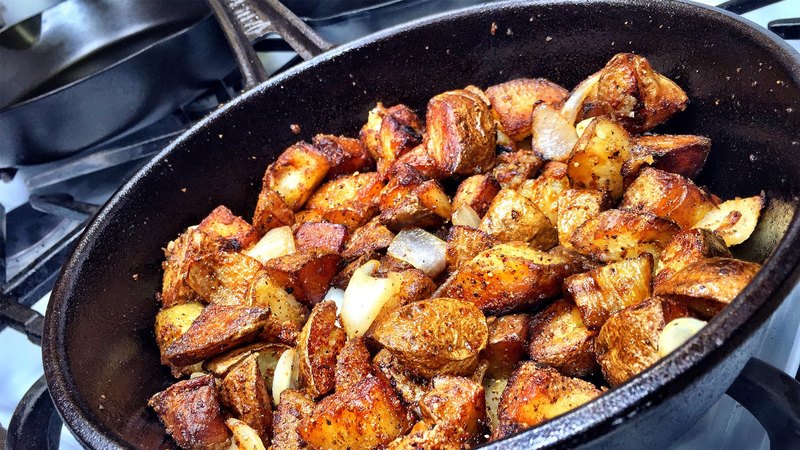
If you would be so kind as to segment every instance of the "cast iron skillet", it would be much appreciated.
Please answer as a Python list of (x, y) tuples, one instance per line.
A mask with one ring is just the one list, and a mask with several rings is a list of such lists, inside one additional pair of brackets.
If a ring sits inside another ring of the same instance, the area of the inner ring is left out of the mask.
[[(153, 294), (160, 289), (162, 246), (221, 203), (245, 217), (251, 217), (265, 167), (288, 145), (319, 132), (355, 135), (376, 100), (389, 104), (404, 102), (423, 113), (427, 99), (436, 93), (473, 83), (483, 87), (517, 77), (547, 77), (569, 88), (599, 68), (616, 52), (631, 51), (647, 56), (655, 68), (678, 82), (688, 93), (692, 105), (660, 131), (710, 135), (714, 147), (699, 181), (725, 199), (765, 191), (770, 201), (760, 226), (736, 256), (765, 262), (763, 269), (737, 299), (687, 344), (639, 376), (577, 410), (497, 444), (504, 448), (563, 448), (588, 444), (626, 448), (665, 444), (682, 432), (726, 390), (752, 353), (753, 336), (795, 283), (800, 255), (800, 219), (796, 216), (800, 159), (800, 67), (796, 52), (739, 17), (691, 3), (601, 0), (586, 2), (553, 0), (528, 4), (516, 1), (480, 7), (395, 28), (332, 51), (255, 88), (206, 119), (177, 140), (123, 187), (90, 224), (62, 273), (48, 307), (43, 344), (45, 373), (50, 391), (63, 418), (81, 442), (92, 448), (131, 447), (155, 448), (164, 445), (164, 429), (146, 405), (147, 399), (173, 381), (160, 363), (152, 329), (158, 306)], [(290, 124), (302, 126), (301, 135), (291, 134)]]

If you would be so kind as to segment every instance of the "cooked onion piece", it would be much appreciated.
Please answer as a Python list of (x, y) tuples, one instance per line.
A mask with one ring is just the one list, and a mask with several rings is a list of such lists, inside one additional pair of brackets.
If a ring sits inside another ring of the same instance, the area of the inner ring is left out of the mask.
[(370, 260), (354, 272), (344, 293), (340, 315), (340, 319), (349, 339), (364, 335), (380, 312), (385, 303), (399, 293), (401, 285), (391, 274), (386, 278), (377, 278), (372, 276), (381, 264), (375, 260)]
[(331, 287), (323, 299), (323, 301), (330, 300), (336, 304), (337, 308), (337, 314), (341, 312), (341, 308), (344, 300), (344, 295), (345, 291), (341, 289), (335, 287)]
[(252, 247), (244, 253), (262, 263), (272, 259), (294, 253), (296, 251), (294, 236), (290, 226), (282, 226), (269, 231)]
[(570, 124), (574, 124), (577, 118), (584, 101), (589, 94), (596, 88), (601, 76), (601, 72), (597, 72), (581, 82), (577, 87), (575, 87), (561, 109), (561, 114)]
[(659, 357), (664, 357), (672, 352), (702, 329), (708, 323), (704, 321), (692, 318), (685, 317), (675, 319), (668, 323), (661, 332), (658, 343), (658, 353)]
[(298, 355), (295, 349), (288, 349), (282, 353), (275, 367), (272, 388), (272, 400), (276, 405), (280, 403), (280, 396), (283, 391), (287, 389), (297, 389), (298, 385), (299, 367)]
[(230, 448), (237, 450), (266, 450), (262, 441), (255, 430), (242, 421), (234, 418), (229, 418), (224, 422), (231, 431), (233, 435), (233, 441)]
[(594, 117), (586, 119), (585, 119), (575, 125), (575, 129), (578, 137), (579, 139), (583, 134), (585, 130), (594, 118)]
[(463, 204), (453, 212), (451, 221), (454, 226), (466, 226), (478, 229), (480, 225), (480, 218), (476, 211), (468, 204)]
[(388, 248), (388, 255), (406, 262), (425, 273), (432, 278), (436, 277), (445, 269), (446, 263), (446, 242), (440, 239), (434, 235), (419, 228), (408, 228), (398, 233)]
[(534, 110), (532, 116), (532, 147), (544, 160), (566, 161), (570, 156), (573, 148), (578, 138), (573, 122), (566, 118), (556, 109), (550, 105), (541, 102)]

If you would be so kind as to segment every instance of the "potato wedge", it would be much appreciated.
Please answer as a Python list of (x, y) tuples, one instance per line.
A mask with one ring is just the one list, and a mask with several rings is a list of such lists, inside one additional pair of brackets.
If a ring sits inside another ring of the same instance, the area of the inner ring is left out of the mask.
[(575, 250), (604, 262), (617, 261), (624, 259), (636, 257), (649, 252), (656, 260), (665, 246), (680, 229), (675, 223), (648, 213), (614, 209), (601, 212), (583, 223), (573, 234), (570, 243)]
[(653, 282), (655, 289), (685, 267), (690, 264), (706, 258), (717, 257), (728, 257), (732, 256), (722, 239), (711, 231), (697, 228), (683, 231), (675, 235), (671, 241), (666, 245), (656, 266), (656, 276)]
[(578, 307), (568, 300), (561, 299), (555, 302), (532, 317), (530, 321), (529, 343), (527, 351), (531, 359), (555, 368), (563, 375), (571, 377), (585, 377), (596, 371), (597, 365), (594, 354), (593, 344), (597, 331), (589, 330), (584, 324)]
[(652, 168), (645, 168), (625, 191), (620, 208), (649, 212), (657, 216), (671, 220), (684, 229), (691, 228), (711, 211), (716, 209), (716, 203), (711, 194), (698, 187), (690, 180), (679, 175)]
[(387, 380), (398, 393), (403, 401), (412, 408), (417, 408), (417, 415), (419, 415), (418, 404), (421, 399), (430, 388), (428, 380), (416, 374), (401, 363), (392, 353), (385, 349), (381, 349), (374, 357), (372, 363), (372, 367), (375, 374), (379, 374)]
[(545, 250), (551, 248), (557, 244), (557, 232), (545, 215), (528, 199), (515, 191), (508, 189), (502, 189), (495, 197), (487, 212), (482, 219), (479, 230), (483, 231), (499, 241), (506, 242), (516, 241), (529, 242), (532, 247)]
[(515, 314), (505, 316), (488, 318), (487, 322), (489, 331), (488, 342), (480, 357), (488, 362), (486, 375), (491, 378), (497, 379), (510, 377), (517, 365), (524, 358), (529, 334), (528, 314)]
[(475, 228), (456, 225), (450, 228), (447, 239), (447, 243), (446, 256), (448, 273), (452, 273), (459, 269), (462, 265), (470, 261), (481, 252), (490, 248), (496, 243), (496, 240), (488, 234)]
[(560, 161), (564, 162), (568, 160), (579, 137), (576, 131), (576, 127), (561, 112), (558, 108), (541, 102), (533, 108), (531, 119), (531, 146), (534, 152), (543, 159), (549, 161)]
[[(446, 298), (417, 301), (394, 310), (373, 329), (372, 336), (381, 346), (389, 350), (408, 368), (421, 376), (430, 378), (435, 375), (453, 375), (470, 374), (477, 364), (479, 352), (485, 348), (488, 337), (488, 330), (483, 313), (469, 302)], [(425, 336), (425, 340), (418, 337)]]
[(595, 190), (589, 190), (567, 189), (560, 193), (557, 203), (557, 221), (556, 223), (559, 243), (566, 248), (572, 248), (571, 239), (577, 229), (590, 218), (595, 216), (605, 209), (605, 196), (603, 192)]
[(570, 182), (566, 174), (567, 164), (556, 162), (549, 162), (544, 167), (539, 177), (535, 179), (526, 181), (521, 184), (517, 190), (517, 192), (532, 201), (535, 206), (545, 215), (553, 226), (557, 226), (558, 216), (558, 201), (566, 190), (570, 189)]
[(323, 299), (330, 286), (333, 278), (339, 270), (342, 259), (338, 254), (318, 249), (312, 249), (269, 260), (265, 266), (266, 271), (278, 285), (291, 290), (296, 299), (309, 306), (313, 306)]
[(312, 195), (307, 204), (307, 208), (321, 213), (324, 220), (329, 222), (341, 224), (347, 226), (349, 230), (353, 230), (363, 225), (378, 212), (377, 198), (384, 186), (381, 176), (375, 172), (368, 172), (342, 176), (323, 185)]
[(363, 338), (359, 337), (348, 339), (337, 356), (335, 371), (335, 392), (345, 391), (349, 389), (371, 373), (371, 360), (370, 354), (364, 342)]
[(498, 181), (502, 188), (512, 189), (516, 189), (526, 180), (536, 175), (543, 162), (533, 151), (527, 150), (518, 150), (520, 151), (500, 153), (497, 157), (496, 164), (492, 171), (492, 177)]
[(440, 184), (433, 180), (424, 181), (415, 177), (408, 178), (394, 178), (389, 182), (381, 193), (379, 202), (380, 214), (380, 222), (391, 230), (396, 232), (406, 227), (413, 226), (421, 228), (436, 228), (451, 216), (452, 212), (450, 201)]
[(595, 349), (597, 360), (601, 367), (605, 379), (612, 386), (617, 386), (644, 370), (659, 359), (657, 346), (660, 334), (666, 324), (677, 318), (690, 316), (686, 306), (662, 298), (654, 297), (624, 310), (614, 315), (604, 324), (595, 340)]
[(260, 193), (258, 199), (252, 221), (254, 226), (258, 231), (262, 235), (275, 228), (286, 226), (292, 226), (295, 222), (295, 215), (292, 210), (275, 190), (264, 187)]
[(225, 206), (218, 206), (198, 224), (197, 230), (204, 233), (215, 241), (218, 246), (226, 250), (235, 251), (239, 251), (249, 247), (258, 240), (259, 234), (256, 229), (240, 217), (236, 216)]
[(623, 193), (623, 178), (621, 172), (623, 163), (629, 159), (632, 146), (630, 135), (620, 125), (607, 118), (601, 117), (592, 121), (578, 140), (568, 161), (567, 174), (574, 188), (599, 190), (607, 192), (612, 199), (619, 199)]
[(300, 226), (295, 233), (295, 239), (298, 251), (318, 249), (329, 252), (338, 253), (342, 252), (349, 237), (348, 229), (343, 225), (331, 223), (319, 222), (314, 223), (305, 223)]
[(465, 444), (474, 444), (480, 442), (486, 430), (487, 419), (484, 389), (482, 385), (464, 377), (440, 376), (433, 379), (431, 388), (422, 398), (419, 403), (423, 419), (447, 427), (458, 428), (457, 440)]
[(176, 305), (168, 308), (162, 308), (156, 316), (155, 323), (155, 331), (156, 341), (162, 353), (189, 328), (202, 311), (205, 306), (200, 303), (195, 302)]
[(195, 259), (190, 266), (187, 278), (188, 283), (202, 298), (211, 303), (231, 305), (248, 305), (248, 295), (252, 281), (265, 271), (262, 264), (253, 258), (241, 253), (221, 251), (216, 251)]
[(365, 255), (370, 255), (375, 252), (385, 250), (391, 243), (394, 238), (394, 234), (387, 227), (380, 223), (379, 217), (375, 217), (366, 224), (360, 227), (353, 232), (341, 254), (345, 260), (351, 261)]
[(278, 450), (302, 450), (307, 448), (307, 445), (299, 435), (298, 428), (302, 420), (311, 416), (314, 408), (314, 402), (301, 392), (295, 390), (287, 389), (282, 392), (280, 400), (275, 413), (273, 424), (273, 440), (270, 448)]
[(491, 103), (493, 113), (502, 126), (503, 130), (513, 141), (520, 141), (531, 134), (531, 117), (534, 106), (541, 103), (559, 106), (568, 97), (568, 91), (562, 87), (544, 78), (534, 79), (520, 78), (489, 87), (485, 92)]
[(271, 401), (264, 378), (259, 368), (257, 354), (251, 354), (232, 368), (222, 380), (220, 393), (222, 402), (233, 414), (256, 432), (262, 441), (269, 442), (272, 426), (272, 414)]
[(671, 278), (657, 286), (654, 294), (680, 302), (705, 319), (713, 317), (735, 298), (747, 285), (761, 268), (760, 264), (730, 258), (715, 257), (700, 260), (690, 264), (674, 274)]
[(337, 326), (337, 309), (334, 301), (323, 301), (314, 307), (308, 320), (301, 331), (296, 349), (299, 357), (299, 381), (309, 395), (316, 398), (333, 390), (335, 386), (335, 372), (337, 356), (344, 345), (346, 340), (345, 332)]
[(729, 247), (743, 242), (748, 239), (755, 229), (762, 209), (765, 203), (765, 199), (763, 194), (746, 198), (737, 198), (723, 202), (718, 209), (712, 210), (697, 223), (695, 227), (713, 231), (722, 238)]
[(280, 155), (276, 161), (267, 168), (263, 180), (264, 188), (273, 190), (281, 197), (289, 208), (294, 211), (299, 211), (326, 177), (330, 167), (329, 161), (312, 146), (304, 142), (300, 142), (289, 147)]
[(651, 254), (646, 253), (635, 258), (614, 262), (591, 271), (571, 276), (564, 281), (564, 289), (579, 309), (584, 325), (591, 329), (598, 329), (612, 315), (621, 310), (639, 303), (652, 295), (651, 282), (653, 267), (653, 259)]
[(357, 172), (367, 172), (374, 168), (375, 162), (370, 154), (360, 140), (339, 136), (320, 134), (313, 137), (312, 143), (319, 153), (323, 155), (327, 160), (330, 166), (327, 177), (332, 178)]
[(452, 202), (452, 207), (454, 211), (463, 205), (469, 205), (481, 217), (485, 214), (493, 200), (501, 188), (499, 183), (490, 175), (484, 175), (480, 174), (471, 176), (462, 181), (457, 190)]
[(680, 175), (689, 179), (693, 179), (697, 177), (705, 163), (708, 154), (711, 148), (711, 141), (707, 137), (690, 135), (645, 135), (634, 138), (634, 146), (631, 153), (631, 158), (623, 164), (622, 173), (627, 185), (633, 181), (642, 167), (651, 166), (660, 170)]

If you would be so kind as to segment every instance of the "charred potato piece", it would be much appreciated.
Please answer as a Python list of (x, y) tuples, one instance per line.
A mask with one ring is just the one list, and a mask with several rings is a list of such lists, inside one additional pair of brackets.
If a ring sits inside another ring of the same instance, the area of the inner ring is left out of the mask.
[(289, 208), (294, 211), (299, 211), (326, 177), (330, 168), (328, 160), (309, 144), (301, 142), (288, 148), (280, 155), (276, 161), (267, 168), (263, 180), (264, 188), (273, 190), (281, 197)]
[(547, 299), (560, 295), (563, 281), (566, 277), (582, 270), (563, 256), (550, 254), (532, 249), (526, 246), (511, 244), (500, 244), (480, 253), (471, 261), (463, 265), (444, 289), (443, 295), (472, 302), (487, 314), (499, 314), (517, 311), (537, 306)]
[(172, 385), (165, 390), (156, 394), (150, 399), (148, 404), (154, 409), (165, 426), (168, 434), (184, 449), (226, 449), (230, 446), (229, 439), (230, 433), (225, 425), (220, 406), (213, 376), (205, 375), (187, 380), (180, 381)]
[(204, 299), (211, 303), (235, 305), (248, 303), (248, 295), (251, 284), (264, 270), (263, 266), (255, 259), (240, 253), (221, 251), (217, 251), (198, 258), (190, 265), (187, 280), (188, 284)]
[(492, 176), (479, 174), (471, 176), (461, 182), (453, 199), (452, 205), (453, 211), (464, 205), (468, 205), (481, 217), (485, 214), (493, 200), (502, 187)]
[(371, 221), (355, 230), (349, 239), (342, 253), (343, 258), (350, 261), (365, 255), (370, 255), (375, 252), (384, 250), (388, 248), (394, 238), (394, 234), (387, 227), (380, 223), (379, 217), (375, 217)]
[(708, 154), (711, 148), (711, 141), (708, 137), (689, 135), (648, 135), (635, 137), (631, 158), (623, 164), (622, 173), (627, 185), (637, 176), (641, 168), (651, 166), (657, 169), (680, 175), (689, 179), (693, 179), (697, 177), (705, 163)]
[(747, 285), (761, 268), (759, 264), (736, 259), (715, 257), (701, 260), (688, 265), (676, 273), (668, 280), (657, 286), (655, 295), (662, 296), (682, 303), (701, 316), (706, 319), (713, 317), (735, 298)]
[(462, 265), (470, 261), (481, 252), (490, 248), (495, 244), (495, 239), (484, 232), (470, 227), (462, 226), (452, 226), (448, 234), (446, 256), (447, 260), (448, 272), (452, 273), (459, 269)]
[(763, 194), (746, 198), (738, 198), (726, 201), (719, 205), (718, 209), (712, 210), (694, 226), (713, 231), (722, 238), (729, 247), (743, 242), (748, 239), (755, 229), (760, 215), (760, 211), (764, 207), (765, 199)]
[[(203, 368), (217, 376), (222, 378), (234, 367), (246, 358), (252, 355), (258, 356), (259, 369), (264, 377), (268, 387), (271, 386), (272, 374), (267, 372), (271, 369), (274, 374), (274, 364), (283, 352), (290, 347), (280, 344), (269, 344), (260, 342), (239, 347), (226, 353), (204, 362)], [(263, 359), (261, 356), (262, 352), (264, 355)]]
[(388, 349), (407, 367), (423, 377), (448, 374), (454, 375), (469, 374), (477, 365), (479, 352), (485, 348), (488, 337), (488, 330), (483, 313), (470, 302), (446, 298), (439, 298), (414, 302), (391, 311), (387, 317), (374, 328), (372, 336), (382, 347)]
[(532, 201), (535, 206), (545, 215), (553, 226), (557, 226), (558, 216), (558, 201), (566, 190), (570, 189), (570, 182), (566, 175), (567, 164), (556, 162), (549, 162), (544, 167), (539, 177), (533, 180), (528, 180), (521, 184), (517, 190), (522, 195)]
[(480, 357), (488, 362), (486, 375), (491, 378), (508, 378), (512, 373), (525, 354), (528, 337), (528, 314), (515, 314), (495, 318), (488, 320), (489, 336), (487, 345)]
[(569, 301), (563, 299), (555, 302), (545, 309), (532, 317), (530, 321), (530, 341), (527, 350), (532, 360), (545, 364), (558, 370), (563, 375), (573, 377), (584, 377), (593, 373), (597, 366), (594, 354), (593, 342), (598, 331), (591, 331), (584, 324), (578, 307)]
[(498, 425), (492, 436), (492, 440), (502, 439), (524, 429), (531, 427), (569, 411), (593, 399), (603, 392), (587, 381), (561, 375), (557, 370), (536, 362), (525, 362), (516, 370), (502, 396), (498, 410)]
[(297, 250), (302, 251), (315, 249), (319, 249), (334, 253), (342, 253), (349, 236), (347, 229), (344, 225), (331, 223), (317, 222), (315, 223), (305, 223), (300, 226), (295, 233), (295, 239)]
[(528, 242), (535, 248), (547, 250), (557, 244), (557, 232), (545, 215), (528, 199), (515, 191), (508, 189), (502, 189), (495, 197), (487, 212), (482, 219), (479, 229), (502, 242), (520, 241)]
[(621, 172), (623, 163), (629, 159), (632, 145), (630, 136), (620, 125), (604, 117), (598, 117), (591, 122), (578, 140), (568, 161), (567, 174), (574, 188), (600, 190), (608, 193), (612, 199), (619, 199), (623, 193), (623, 178)]
[(605, 378), (611, 386), (618, 386), (647, 368), (659, 359), (657, 346), (660, 334), (666, 324), (676, 318), (687, 317), (689, 313), (685, 306), (662, 298), (655, 297), (636, 305), (628, 308), (614, 315), (604, 324), (595, 340), (596, 357)]
[(193, 303), (189, 303), (181, 304), (170, 307), (161, 309), (156, 316), (155, 323), (155, 329), (156, 341), (162, 353), (168, 347), (183, 334), (187, 331), (194, 321), (200, 314), (204, 307), (201, 303)]
[(335, 385), (335, 371), (337, 355), (344, 345), (346, 340), (344, 330), (336, 326), (337, 316), (337, 309), (334, 301), (325, 301), (316, 305), (312, 311), (298, 338), (297, 350), (299, 357), (299, 381), (308, 394), (314, 397), (318, 397), (332, 391)]
[(644, 57), (627, 53), (622, 53), (614, 56), (601, 71), (595, 94), (585, 100), (583, 110), (591, 113), (583, 118), (602, 115), (614, 118), (624, 125), (627, 130), (638, 133), (646, 131), (665, 121), (676, 112), (684, 110), (689, 101), (685, 92), (671, 80), (653, 70), (649, 63)]
[(429, 154), (425, 145), (420, 145), (409, 151), (406, 152), (395, 161), (389, 170), (389, 177), (392, 178), (404, 176), (408, 172), (416, 173), (425, 178), (434, 179), (443, 179), (446, 175), (436, 165), (434, 161)]
[(419, 145), (422, 141), (422, 131), (423, 125), (420, 119), (410, 108), (401, 104), (386, 108), (380, 103), (369, 113), (368, 121), (360, 132), (360, 138), (372, 156), (378, 162), (378, 172), (385, 174), (395, 160), (406, 152)]
[(295, 215), (295, 219), (294, 224), (292, 227), (292, 231), (295, 232), (303, 223), (323, 222), (324, 218), (323, 214), (318, 211), (314, 210), (310, 210), (306, 209), (298, 212)]
[(372, 363), (372, 367), (375, 373), (385, 378), (398, 393), (403, 401), (409, 405), (417, 405), (429, 388), (428, 381), (414, 373), (403, 365), (392, 353), (385, 349), (381, 349), (374, 357)]
[(278, 285), (292, 290), (292, 294), (300, 301), (309, 306), (313, 306), (322, 300), (330, 287), (333, 278), (337, 273), (342, 260), (340, 255), (322, 250), (312, 249), (269, 260), (265, 266), (267, 272)]
[(273, 440), (270, 448), (278, 450), (299, 450), (306, 449), (307, 445), (300, 436), (298, 430), (301, 421), (311, 416), (314, 408), (314, 402), (300, 392), (295, 390), (287, 389), (282, 392), (279, 404), (275, 413), (273, 424)]
[(269, 188), (265, 188), (260, 192), (252, 221), (254, 226), (258, 231), (262, 235), (275, 228), (292, 225), (295, 223), (295, 215), (292, 210), (281, 197), (278, 193)]
[(319, 153), (323, 155), (327, 160), (330, 166), (328, 173), (328, 177), (332, 178), (356, 172), (366, 172), (373, 168), (375, 162), (360, 140), (339, 136), (319, 134), (313, 137), (312, 143)]
[(440, 184), (433, 180), (424, 181), (409, 177), (410, 179), (393, 178), (381, 193), (379, 203), (380, 211), (380, 221), (391, 230), (397, 231), (410, 226), (425, 228), (434, 228), (440, 225), (451, 216), (452, 211), (449, 199)]
[(374, 329), (379, 323), (386, 319), (393, 310), (410, 303), (429, 298), (436, 288), (436, 285), (432, 279), (421, 270), (414, 268), (405, 268), (381, 274), (379, 270), (384, 269), (389, 265), (382, 262), (378, 270), (378, 274), (390, 278), (397, 287), (397, 293), (391, 296), (384, 304), (377, 316), (376, 316), (370, 329)]
[(675, 223), (648, 213), (614, 209), (605, 211), (589, 219), (575, 231), (570, 240), (572, 247), (579, 252), (605, 262), (616, 261), (628, 258), (634, 258), (645, 253), (650, 253), (657, 259), (661, 251), (672, 238), (680, 229)]
[(679, 175), (650, 168), (645, 168), (626, 190), (624, 194), (620, 209), (629, 209), (649, 212), (656, 215), (673, 221), (684, 229), (690, 228), (698, 222), (708, 213), (716, 208), (716, 203), (710, 194), (698, 187), (691, 181)]
[(259, 237), (256, 229), (243, 219), (234, 215), (226, 206), (218, 206), (206, 217), (201, 222), (198, 226), (197, 230), (204, 233), (216, 241), (220, 248), (234, 251), (238, 251), (249, 247), (257, 241)]
[(272, 414), (271, 401), (264, 378), (259, 369), (257, 354), (251, 354), (230, 370), (223, 379), (221, 385), (221, 398), (224, 405), (229, 409), (241, 420), (254, 430), (263, 441), (269, 441), (272, 424)]
[(207, 235), (193, 228), (189, 228), (176, 239), (168, 243), (164, 251), (166, 257), (162, 265), (164, 271), (162, 283), (161, 300), (163, 308), (169, 308), (176, 305), (195, 302), (200, 299), (199, 296), (187, 281), (189, 270), (193, 261), (207, 251), (205, 243), (208, 239)]
[(308, 209), (318, 211), (325, 221), (345, 225), (349, 230), (353, 230), (365, 224), (378, 212), (377, 205), (377, 199), (379, 194), (384, 187), (383, 181), (378, 173), (370, 172), (346, 175), (326, 183), (317, 190), (309, 200), (307, 205)]
[(459, 441), (462, 433), (460, 428), (455, 426), (446, 426), (436, 423), (431, 423), (427, 421), (421, 421), (416, 423), (407, 435), (399, 437), (387, 446), (387, 450), (418, 450), (422, 449), (431, 450), (460, 450), (464, 448), (464, 443)]
[(533, 151), (527, 150), (518, 150), (520, 151), (502, 153), (497, 158), (497, 164), (492, 171), (492, 177), (496, 179), (500, 184), (502, 188), (516, 189), (526, 180), (533, 177), (539, 170), (543, 162)]
[(732, 255), (721, 238), (712, 232), (704, 229), (692, 229), (677, 233), (664, 249), (657, 264), (653, 287), (656, 289), (678, 272), (688, 265), (706, 258), (717, 257), (731, 257)]
[(636, 258), (615, 262), (584, 273), (571, 276), (564, 282), (564, 289), (570, 296), (578, 307), (584, 324), (591, 329), (599, 328), (613, 314), (621, 310), (639, 303), (651, 296), (651, 277), (653, 270), (653, 257), (646, 253)]
[(446, 174), (464, 176), (485, 173), (493, 167), (495, 160), (496, 125), (489, 107), (480, 96), (465, 89), (446, 92), (433, 97), (429, 102), (426, 115), (427, 133), (425, 144), (431, 157), (439, 169)]
[(337, 356), (335, 372), (335, 388), (336, 392), (348, 390), (366, 376), (371, 373), (371, 367), (370, 354), (366, 346), (362, 337), (357, 337), (348, 339)]
[(459, 429), (456, 438), (459, 442), (475, 444), (479, 442), (486, 430), (487, 416), (484, 389), (480, 384), (466, 378), (443, 376), (432, 379), (432, 387), (422, 398), (419, 403), (423, 419), (448, 427), (455, 427)]
[(185, 366), (199, 362), (211, 356), (217, 355), (246, 341), (259, 332), (266, 322), (269, 313), (267, 309), (242, 306), (232, 306), (212, 304), (206, 307), (183, 335), (166, 348), (162, 355), (162, 362), (179, 366)]
[(334, 448), (369, 449), (386, 445), (409, 430), (413, 422), (413, 416), (401, 402), (393, 388), (381, 378), (369, 374), (348, 390), (335, 393), (322, 399), (315, 407), (311, 415), (301, 420), (298, 430), (301, 438), (312, 447), (325, 449)]
[(568, 91), (562, 87), (548, 80), (542, 78), (536, 79), (530, 79), (520, 78), (489, 87), (485, 92), (491, 103), (493, 112), (505, 131), (512, 140), (519, 141), (530, 135), (531, 131), (531, 117), (534, 106), (540, 102), (552, 105), (560, 105), (568, 96)]
[(604, 209), (605, 197), (603, 192), (594, 190), (589, 190), (567, 189), (561, 193), (557, 203), (557, 222), (558, 240), (565, 248), (572, 248), (571, 239), (577, 229), (590, 218), (596, 216)]

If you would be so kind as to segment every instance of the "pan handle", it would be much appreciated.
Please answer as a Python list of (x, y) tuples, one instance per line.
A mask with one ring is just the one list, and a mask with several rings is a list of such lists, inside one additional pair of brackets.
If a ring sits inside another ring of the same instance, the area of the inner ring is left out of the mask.
[(47, 389), (45, 378), (41, 377), (28, 391), (21, 400), (10, 422), (5, 443), (6, 450), (35, 450), (42, 449), (55, 450), (59, 448), (59, 440), (61, 431), (62, 421), (55, 407)]
[(272, 31), (276, 32), (306, 61), (334, 47), (315, 32), (298, 17), (277, 0), (207, 0), (233, 52), (244, 79), (245, 90), (249, 89), (269, 78), (250, 42), (257, 40)]

